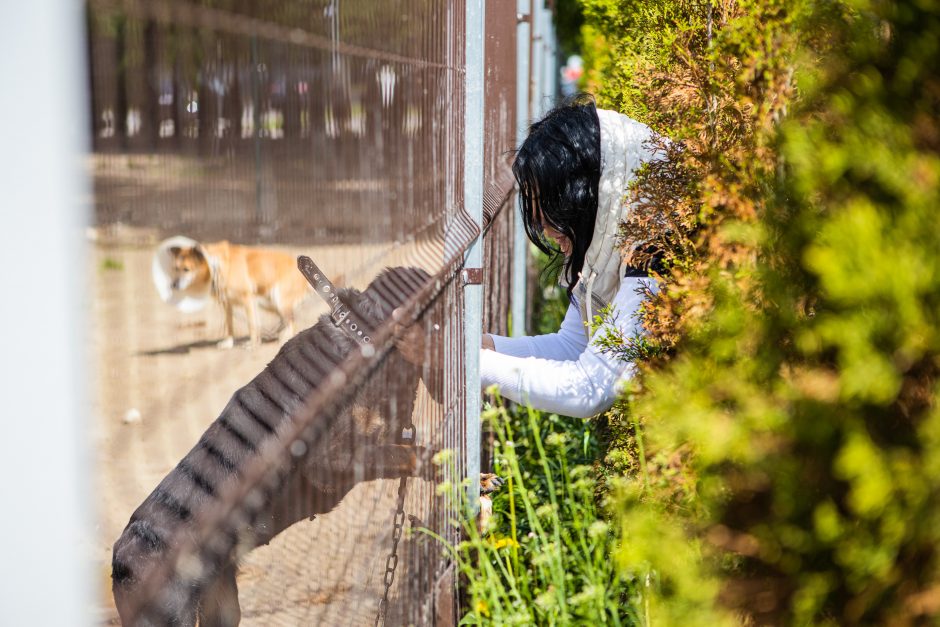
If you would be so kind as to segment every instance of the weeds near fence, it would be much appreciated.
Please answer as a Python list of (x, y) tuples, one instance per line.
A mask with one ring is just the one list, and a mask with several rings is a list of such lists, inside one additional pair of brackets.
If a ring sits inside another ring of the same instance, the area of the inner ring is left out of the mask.
[(642, 590), (636, 577), (620, 573), (610, 558), (618, 542), (617, 528), (606, 521), (602, 505), (597, 502), (598, 479), (593, 465), (601, 446), (592, 421), (560, 417), (517, 406), (510, 408), (498, 401), (483, 413), (496, 438), (495, 471), (507, 482), (494, 499), (494, 514), (487, 529), (480, 531), (472, 518), (465, 524), (467, 540), (458, 547), (457, 558), (466, 585), (468, 610), (461, 624), (478, 625), (583, 624), (628, 625), (644, 624)]

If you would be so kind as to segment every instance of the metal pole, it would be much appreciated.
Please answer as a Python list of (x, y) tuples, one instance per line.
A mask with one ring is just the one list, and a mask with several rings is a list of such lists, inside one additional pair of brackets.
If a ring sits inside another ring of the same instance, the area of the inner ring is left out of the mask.
[[(532, 0), (517, 0), (517, 40), (516, 93), (517, 147), (525, 139), (529, 123), (529, 98), (531, 31), (532, 18), (531, 11)], [(517, 212), (514, 221), (512, 275), (511, 334), (516, 337), (526, 335), (526, 298), (527, 264), (529, 244), (521, 217), (521, 204), (517, 194), (516, 199)]]
[[(464, 153), (464, 207), (469, 216), (479, 225), (482, 233), (483, 220), (484, 86), (484, 0), (466, 0), (465, 62), (466, 70), (465, 86)], [(472, 508), (478, 504), (481, 444), (481, 397), (479, 365), (482, 336), (482, 284), (466, 280), (475, 273), (464, 272), (464, 323), (466, 384), (466, 470), (469, 481), (469, 501)], [(483, 254), (482, 234), (468, 249), (465, 259), (465, 270), (482, 268)]]
[[(85, 287), (88, 269), (81, 230), (86, 227), (89, 191), (82, 175), (83, 153), (87, 150), (88, 112), (85, 86), (84, 3), (67, 0), (50, 0), (43, 2), (0, 2), (0, 36), (5, 52), (0, 59), (0, 73), (8, 85), (18, 86), (0, 100), (0, 174), (5, 209), (0, 236), (4, 263), (0, 265), (0, 282), (12, 299), (5, 299), (0, 318), (0, 332), (4, 435), (0, 440), (0, 499), (6, 511), (0, 519), (0, 623), (7, 625), (91, 625), (92, 583), (96, 590), (102, 573), (90, 569), (92, 538), (88, 461), (87, 364), (83, 358), (84, 308), (92, 299)], [(17, 260), (28, 260), (28, 270)]]
[(540, 16), (542, 21), (541, 30), (541, 46), (542, 50), (541, 63), (542, 76), (541, 81), (541, 91), (542, 111), (546, 112), (554, 105), (554, 98), (553, 81), (555, 70), (555, 63), (553, 42), (554, 36), (552, 25), (552, 15), (550, 9), (544, 8)]
[(547, 10), (544, 5), (544, 0), (533, 0), (532, 23), (534, 47), (533, 45), (532, 72), (533, 78), (531, 95), (533, 103), (532, 109), (533, 119), (539, 119), (547, 110), (545, 99), (545, 73), (544, 69), (546, 53), (546, 47), (545, 42), (547, 35), (545, 27)]
[(557, 99), (559, 76), (558, 47), (557, 36), (554, 25), (552, 11), (547, 9), (544, 14), (545, 20), (545, 32), (544, 42), (546, 50), (544, 59), (545, 77), (545, 85), (546, 105), (548, 108), (553, 107)]

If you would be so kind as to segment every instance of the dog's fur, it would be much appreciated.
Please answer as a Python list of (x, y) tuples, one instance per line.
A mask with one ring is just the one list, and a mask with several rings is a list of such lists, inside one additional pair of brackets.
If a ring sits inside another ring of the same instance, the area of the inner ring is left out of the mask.
[(234, 345), (233, 311), (236, 306), (246, 310), (251, 345), (260, 345), (259, 307), (278, 315), (284, 340), (294, 335), (294, 315), (296, 306), (307, 297), (311, 289), (301, 273), (297, 271), (295, 259), (291, 254), (281, 251), (231, 244), (227, 240), (214, 243), (188, 247), (174, 246), (168, 249), (173, 261), (172, 267), (171, 288), (176, 292), (201, 294), (210, 289), (214, 298), (222, 305), (225, 315), (224, 337), (218, 345), (222, 348), (229, 348)]
[[(338, 411), (305, 453), (293, 458), (284, 478), (258, 514), (247, 518), (227, 541), (225, 552), (205, 565), (205, 574), (194, 583), (173, 578), (153, 603), (145, 603), (149, 591), (141, 584), (165, 559), (178, 532), (192, 526), (200, 511), (216, 502), (224, 482), (233, 480), (275, 434), (338, 362), (359, 346), (324, 315), (318, 323), (287, 342), (268, 366), (246, 386), (238, 390), (200, 440), (134, 513), (113, 549), (112, 577), (115, 602), (125, 625), (195, 625), (198, 616), (200, 626), (239, 624), (240, 614), (235, 577), (238, 554), (268, 542), (291, 524), (332, 510), (358, 481), (412, 476), (420, 469), (430, 469), (425, 449), (396, 444), (398, 434), (411, 417), (422, 368), (407, 361), (394, 348), (352, 400)], [(364, 292), (340, 289), (339, 297), (362, 318), (378, 327), (428, 277), (422, 270), (398, 268), (381, 273)], [(134, 616), (134, 607), (147, 610)]]

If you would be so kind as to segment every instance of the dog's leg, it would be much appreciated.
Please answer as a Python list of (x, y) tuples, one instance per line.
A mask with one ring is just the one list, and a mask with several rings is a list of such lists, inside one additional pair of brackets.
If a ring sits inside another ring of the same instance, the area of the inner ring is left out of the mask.
[(233, 561), (222, 568), (218, 576), (203, 592), (200, 602), (198, 615), (200, 627), (235, 627), (239, 624), (241, 616), (236, 579), (236, 567)]
[[(183, 627), (196, 627), (196, 600), (193, 590), (175, 578), (162, 590), (152, 596), (160, 599), (152, 598), (148, 599), (140, 596), (139, 583), (127, 585), (115, 585), (113, 589), (115, 604), (123, 625), (137, 627), (161, 627), (168, 625)], [(131, 608), (137, 609), (137, 614), (131, 612)]]
[(253, 296), (249, 296), (246, 305), (249, 328), (250, 346), (255, 347), (260, 346), (261, 342), (259, 325), (258, 320), (258, 304), (256, 298)]
[(160, 525), (146, 518), (131, 521), (114, 544), (112, 567), (112, 588), (115, 606), (124, 625), (138, 627), (157, 627), (169, 624), (184, 627), (194, 627), (196, 623), (196, 595), (193, 589), (175, 577), (158, 591), (147, 588), (145, 584), (153, 574), (153, 569), (164, 560), (161, 537), (168, 531)]
[(294, 318), (294, 311), (292, 307), (285, 312), (278, 311), (280, 318), (279, 341), (283, 343), (291, 339), (295, 335)]
[(286, 334), (286, 339), (290, 340), (289, 339), (294, 336), (295, 332), (294, 317), (294, 311), (290, 310), (286, 318), (286, 326), (285, 330)]
[(231, 349), (234, 345), (233, 308), (231, 302), (226, 299), (224, 306), (225, 313), (224, 332), (224, 337), (217, 345), (218, 348), (223, 349)]

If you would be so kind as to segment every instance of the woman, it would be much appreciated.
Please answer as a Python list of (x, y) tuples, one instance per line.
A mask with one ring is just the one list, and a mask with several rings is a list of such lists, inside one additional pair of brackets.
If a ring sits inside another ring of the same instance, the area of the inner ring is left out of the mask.
[[(644, 273), (624, 266), (618, 244), (619, 227), (628, 213), (627, 188), (636, 168), (653, 156), (647, 142), (652, 135), (649, 128), (621, 114), (596, 108), (593, 102), (582, 99), (555, 109), (533, 125), (512, 166), (522, 201), (522, 217), (529, 239), (544, 252), (564, 256), (561, 283), (567, 288), (570, 305), (558, 333), (518, 338), (484, 334), (481, 358), (481, 376), (483, 388), (498, 384), (503, 397), (543, 410), (576, 417), (590, 417), (608, 409), (617, 397), (622, 382), (632, 376), (633, 366), (618, 357), (604, 354), (593, 342), (613, 325), (626, 338), (642, 331), (636, 314), (645, 290), (656, 286)], [(609, 307), (611, 314), (600, 328), (594, 328), (593, 318)]]

